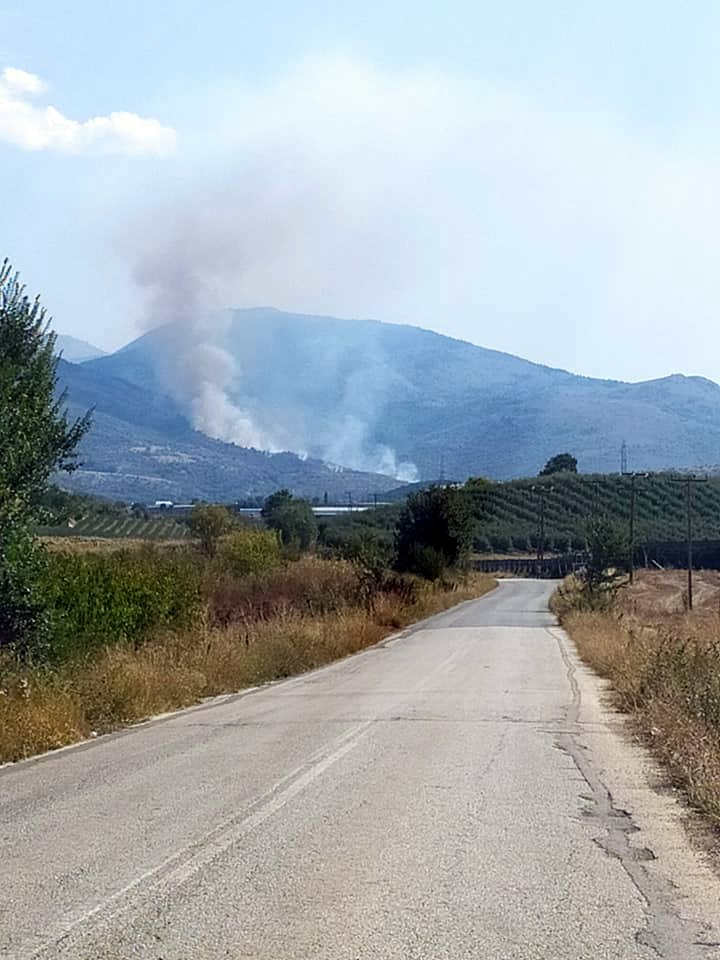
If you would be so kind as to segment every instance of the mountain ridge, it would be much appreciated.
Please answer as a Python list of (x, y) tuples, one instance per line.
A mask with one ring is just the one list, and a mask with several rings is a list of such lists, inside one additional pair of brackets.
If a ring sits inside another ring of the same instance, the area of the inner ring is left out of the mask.
[[(422, 480), (437, 478), (442, 460), (446, 475), (459, 478), (478, 473), (497, 479), (534, 475), (553, 454), (567, 449), (578, 457), (581, 469), (599, 473), (617, 469), (622, 442), (628, 442), (631, 469), (688, 468), (720, 460), (720, 386), (707, 378), (681, 374), (634, 382), (587, 377), (417, 327), (365, 319), (347, 320), (257, 307), (227, 311), (211, 344), (231, 356), (239, 374), (228, 387), (228, 397), (278, 449), (296, 450), (315, 458), (373, 472), (389, 473), (388, 464), (414, 463)], [(82, 364), (100, 379), (113, 378), (148, 387), (171, 409), (188, 419), (191, 405), (168, 374), (177, 358), (193, 360), (198, 343), (182, 343), (184, 328), (168, 325), (150, 331), (116, 352)]]
[(75, 363), (80, 363), (107, 355), (104, 351), (89, 342), (67, 334), (56, 334), (56, 350), (62, 355), (65, 360)]
[(289, 452), (274, 455), (214, 440), (192, 429), (185, 417), (162, 397), (141, 386), (107, 376), (85, 364), (73, 364), (61, 359), (58, 365), (58, 392), (67, 391), (68, 414), (76, 418), (92, 408), (92, 427), (79, 446), (79, 470), (55, 478), (63, 488), (120, 500), (150, 502), (159, 499), (186, 502), (194, 498), (226, 501), (263, 496), (285, 486), (302, 496), (322, 496), (326, 491), (333, 500), (345, 499), (350, 490), (358, 500), (380, 492), (392, 485), (392, 478), (335, 468), (314, 460), (303, 460)]

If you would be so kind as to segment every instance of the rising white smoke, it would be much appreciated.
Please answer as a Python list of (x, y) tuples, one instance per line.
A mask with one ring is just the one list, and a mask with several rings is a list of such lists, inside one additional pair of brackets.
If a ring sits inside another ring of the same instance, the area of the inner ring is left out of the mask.
[(271, 439), (257, 428), (249, 415), (230, 400), (229, 393), (237, 379), (238, 372), (235, 360), (227, 350), (206, 341), (195, 342), (190, 338), (187, 343), (189, 349), (178, 358), (184, 369), (179, 382), (182, 386), (180, 390), (175, 392), (175, 398), (188, 405), (192, 422), (195, 428), (211, 437), (246, 447), (252, 447), (273, 452), (277, 449)]
[(257, 427), (248, 413), (234, 403), (231, 397), (239, 372), (236, 360), (223, 344), (230, 320), (229, 313), (219, 308), (216, 291), (206, 277), (201, 276), (188, 249), (175, 233), (167, 238), (167, 243), (145, 251), (142, 261), (135, 264), (134, 278), (147, 295), (146, 327), (171, 326), (157, 369), (163, 387), (186, 413), (196, 429), (213, 438), (274, 453), (278, 448), (270, 436)]
[(209, 158), (202, 144), (197, 146), (198, 173), (185, 167), (163, 188), (151, 212), (145, 207), (127, 245), (134, 262), (134, 277), (149, 297), (145, 328), (172, 322), (178, 331), (165, 362), (166, 386), (188, 411), (196, 427), (221, 439), (271, 450), (280, 448), (301, 451), (347, 466), (414, 479), (416, 468), (373, 437), (387, 393), (363, 381), (349, 393), (341, 409), (330, 412), (328, 424), (312, 425), (322, 436), (300, 433), (287, 423), (260, 423), (234, 401), (243, 394), (242, 359), (226, 351), (224, 308), (272, 303), (280, 308), (332, 312), (331, 304), (346, 296), (356, 304), (355, 315), (373, 315), (366, 306), (382, 300), (391, 306), (415, 275), (410, 232), (393, 251), (377, 239), (393, 217), (412, 225), (428, 171), (435, 165), (435, 145), (427, 157), (397, 148), (405, 136), (413, 143), (425, 109), (449, 127), (453, 123), (446, 84), (423, 72), (395, 77), (390, 98), (381, 74), (364, 66), (330, 60), (305, 62), (291, 78), (253, 94), (237, 94), (234, 118), (224, 117), (217, 134), (226, 142), (226, 156)]

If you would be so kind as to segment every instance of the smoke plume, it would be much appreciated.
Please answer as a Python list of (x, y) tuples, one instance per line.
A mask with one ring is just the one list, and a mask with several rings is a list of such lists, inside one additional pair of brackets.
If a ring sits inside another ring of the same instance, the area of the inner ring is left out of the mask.
[[(184, 241), (190, 234), (181, 231), (168, 234), (165, 241), (145, 250), (142, 260), (134, 265), (134, 280), (147, 293), (146, 329), (171, 325), (173, 330), (164, 342), (166, 347), (157, 361), (157, 371), (163, 387), (187, 414), (196, 429), (215, 439), (274, 452), (277, 448), (270, 437), (259, 430), (248, 413), (232, 402), (231, 393), (239, 375), (236, 359), (222, 344), (230, 319), (228, 312), (220, 308), (218, 300), (219, 292), (213, 281), (213, 270), (203, 270), (203, 264), (191, 254), (194, 247)], [(222, 269), (222, 258), (218, 257), (213, 269)]]
[[(400, 461), (393, 449), (372, 439), (383, 396), (366, 383), (348, 393), (343, 409), (328, 412), (327, 422), (313, 431), (251, 414), (252, 403), (237, 403), (244, 394), (242, 357), (227, 349), (229, 307), (268, 303), (288, 309), (328, 305), (343, 291), (355, 298), (359, 308), (381, 296), (390, 302), (405, 276), (398, 262), (390, 270), (386, 253), (375, 243), (379, 219), (385, 216), (378, 190), (378, 158), (371, 159), (364, 171), (348, 166), (342, 174), (343, 156), (353, 147), (343, 138), (331, 149), (331, 127), (310, 123), (298, 130), (299, 113), (293, 116), (292, 87), (284, 87), (245, 103), (247, 124), (224, 156), (204, 165), (202, 174), (184, 168), (169, 187), (160, 186), (150, 210), (145, 206), (124, 237), (125, 253), (131, 258), (133, 278), (145, 297), (144, 330), (172, 323), (174, 331), (159, 365), (164, 387), (190, 416), (196, 428), (218, 439), (271, 451), (286, 449), (345, 466), (413, 480), (418, 474), (413, 464)], [(305, 114), (310, 101), (324, 89), (324, 72), (311, 64), (301, 70)], [(343, 79), (372, 86), (372, 76), (351, 69)]]

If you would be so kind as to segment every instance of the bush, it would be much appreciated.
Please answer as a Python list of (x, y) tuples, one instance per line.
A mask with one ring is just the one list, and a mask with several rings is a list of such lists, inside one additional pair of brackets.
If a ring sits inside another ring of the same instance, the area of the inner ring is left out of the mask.
[(49, 653), (52, 660), (72, 659), (100, 646), (124, 642), (137, 645), (159, 628), (176, 628), (188, 626), (198, 618), (201, 610), (201, 571), (190, 555), (182, 552), (163, 551), (149, 547), (139, 551), (122, 551), (106, 554), (89, 553), (77, 554), (60, 553), (49, 555), (45, 568), (44, 594), (48, 605), (53, 637)]
[(282, 562), (281, 552), (277, 537), (269, 530), (241, 529), (222, 540), (218, 548), (215, 569), (220, 572), (227, 572), (237, 576), (244, 576), (261, 573), (279, 567)]
[(341, 561), (322, 561), (309, 556), (284, 568), (240, 579), (227, 574), (215, 581), (209, 600), (210, 623), (224, 625), (234, 622), (245, 623), (258, 620), (266, 620), (285, 613), (316, 615), (335, 613), (362, 604), (365, 594), (363, 579), (353, 564)]
[(277, 531), (283, 545), (298, 551), (306, 550), (316, 542), (318, 534), (318, 527), (309, 501), (295, 498), (288, 490), (280, 490), (268, 497), (264, 503), (261, 514), (269, 528)]
[(198, 539), (204, 553), (209, 556), (213, 556), (216, 552), (220, 538), (229, 533), (234, 526), (235, 520), (226, 507), (220, 505), (204, 504), (200, 503), (195, 505), (187, 522), (192, 535)]
[(446, 568), (446, 560), (442, 553), (432, 547), (421, 545), (412, 547), (407, 557), (407, 568), (421, 577), (430, 581), (436, 581), (442, 578)]

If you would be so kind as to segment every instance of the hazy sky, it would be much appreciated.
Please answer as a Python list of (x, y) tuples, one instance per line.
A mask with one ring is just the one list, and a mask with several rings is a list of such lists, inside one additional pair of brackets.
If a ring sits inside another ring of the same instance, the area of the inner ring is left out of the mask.
[(32, 291), (41, 293), (59, 329), (113, 349), (153, 324), (196, 307), (261, 305), (411, 323), (589, 375), (642, 379), (677, 371), (720, 379), (720, 5), (714, 2), (510, 0), (424, 3), (412, 0), (245, 3), (241, 0), (0, 0), (0, 256), (9, 256)]

